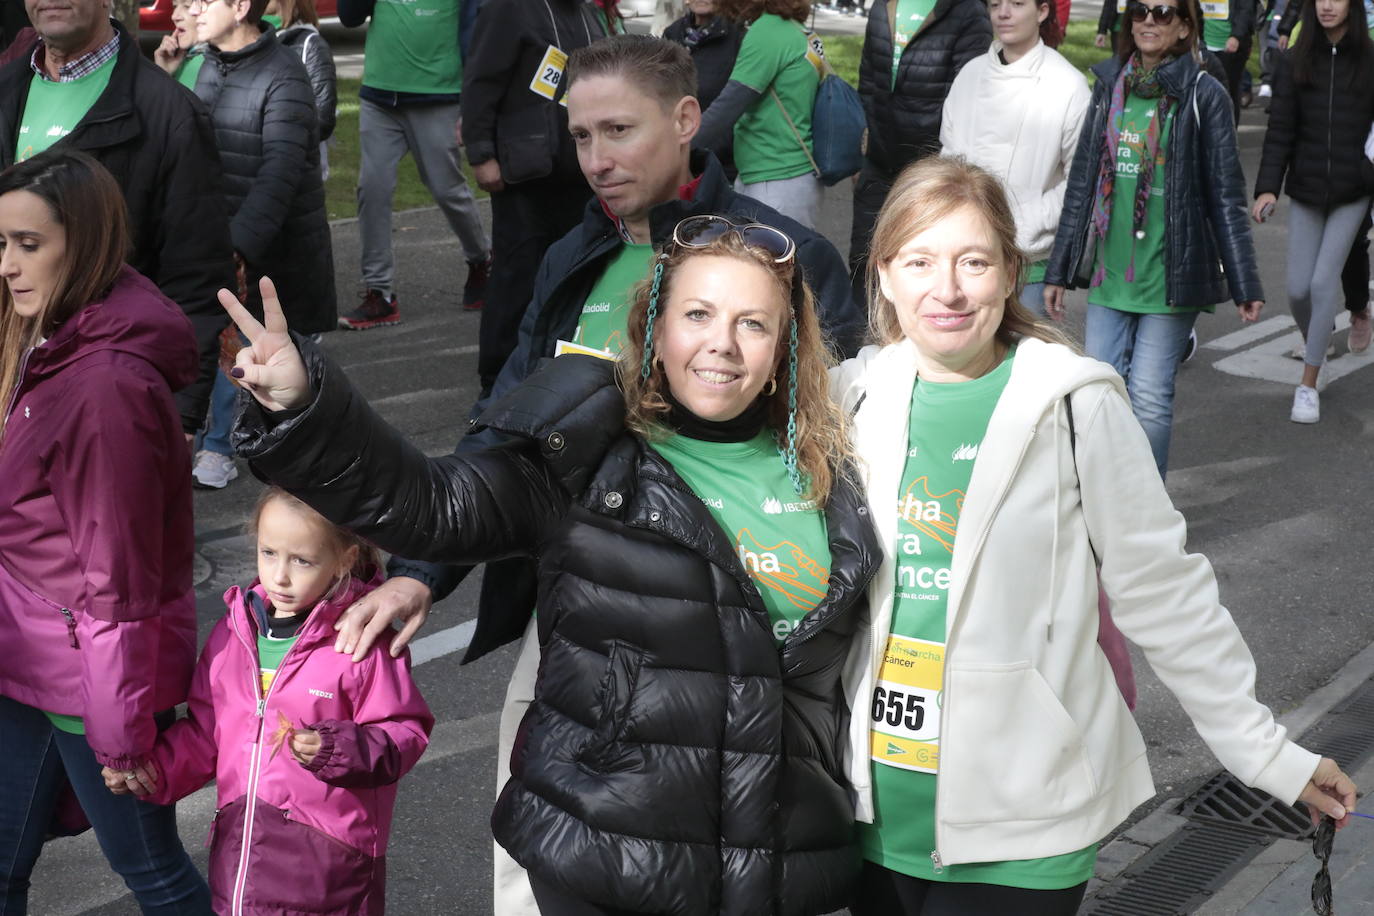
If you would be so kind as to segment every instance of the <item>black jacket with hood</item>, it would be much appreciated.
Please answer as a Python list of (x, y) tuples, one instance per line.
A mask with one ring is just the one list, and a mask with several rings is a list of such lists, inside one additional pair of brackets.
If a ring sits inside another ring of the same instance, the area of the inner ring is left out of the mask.
[[(502, 448), (429, 460), (377, 417), (337, 370), (307, 345), (308, 366), (317, 396), (304, 412), (272, 427), (257, 406), (245, 411), (234, 433), (236, 450), (261, 474), (386, 550), (462, 563), (522, 554), (537, 560), (540, 662), (533, 701), (518, 729), (509, 780), (492, 815), (494, 837), (532, 874), (577, 898), (619, 909), (679, 916), (810, 916), (844, 906), (858, 865), (851, 800), (841, 764), (848, 720), (840, 673), (883, 553), (854, 480), (840, 474), (825, 510), (831, 560), (828, 593), (779, 646), (765, 606), (727, 535), (667, 461), (624, 426), (624, 401), (609, 362), (591, 357), (560, 357), (486, 412), (480, 421), (509, 437)], [(483, 611), (511, 616), (523, 628), (529, 614), (510, 605)]]
[(987, 52), (993, 37), (988, 12), (983, 0), (939, 0), (902, 52), (894, 85), (892, 64), (896, 0), (872, 0), (860, 63), (859, 88), (868, 124), (866, 155), (870, 162), (891, 176), (915, 160), (940, 152), (939, 139), (944, 101), (959, 70), (969, 61)]
[[(219, 350), (218, 337), (228, 321), (215, 296), (220, 287), (234, 288), (234, 271), (227, 213), (214, 137), (204, 105), (139, 52), (138, 43), (114, 22), (120, 40), (119, 53), (106, 89), (69, 135), (57, 142), (89, 153), (111, 172), (122, 189), (128, 209), (133, 246), (129, 263), (181, 307), (193, 324), (201, 359), (199, 379), (177, 393), (176, 401), (185, 432), (196, 432), (204, 423)], [(18, 129), (33, 73), (26, 53), (0, 69), (0, 169), (14, 163)]]

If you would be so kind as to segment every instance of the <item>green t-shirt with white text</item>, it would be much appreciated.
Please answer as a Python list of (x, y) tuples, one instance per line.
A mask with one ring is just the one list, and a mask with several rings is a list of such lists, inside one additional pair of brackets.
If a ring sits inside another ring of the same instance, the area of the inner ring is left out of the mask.
[(900, 60), (906, 47), (925, 22), (936, 5), (936, 0), (897, 0), (897, 9), (895, 17), (895, 28), (892, 44), (892, 84), (895, 89)]
[(671, 464), (730, 538), (742, 565), (755, 584), (769, 613), (773, 636), (781, 643), (801, 619), (819, 604), (828, 590), (830, 555), (825, 517), (813, 502), (798, 496), (783, 461), (774, 433), (766, 428), (749, 441), (729, 443), (708, 442), (677, 435), (650, 445)]
[(459, 40), (459, 0), (376, 0), (365, 42), (362, 84), (373, 89), (395, 92), (436, 94), (458, 94), (462, 88), (462, 69)]
[(261, 695), (265, 697), (268, 693), (282, 661), (297, 641), (298, 635), (282, 639), (276, 639), (261, 634), (257, 635), (257, 647)]
[(72, 131), (92, 107), (107, 87), (118, 56), (107, 61), (91, 73), (69, 82), (54, 82), (32, 75), (29, 91), (20, 120), (14, 161), (21, 162), (49, 148)]
[(636, 284), (645, 279), (653, 254), (652, 244), (623, 244), (621, 248), (610, 260), (588, 295), (572, 343), (615, 354), (623, 349), (630, 295)]
[[(743, 184), (792, 178), (813, 172), (809, 153), (812, 143), (811, 117), (819, 80), (819, 60), (802, 25), (767, 12), (748, 27), (729, 78), (761, 93), (745, 110), (734, 127), (734, 158)], [(780, 101), (788, 116), (779, 108)]]
[(1201, 0), (1201, 10), (1204, 18), (1202, 36), (1203, 42), (1208, 49), (1214, 51), (1224, 50), (1227, 42), (1233, 33), (1229, 19), (1230, 10), (1229, 6), (1230, 0)]
[(935, 810), (950, 568), (962, 507), (989, 421), (1010, 376), (1014, 349), (995, 370), (977, 379), (955, 383), (917, 382), (910, 403), (908, 451), (897, 499), (896, 584), (890, 633), (869, 711), (872, 724), (871, 758), (875, 815), (873, 824), (858, 824), (860, 844), (864, 857), (889, 869), (926, 880), (983, 883), (1042, 889), (1069, 888), (1092, 876), (1096, 847), (1045, 859), (948, 865), (936, 874), (931, 856), (935, 848)]

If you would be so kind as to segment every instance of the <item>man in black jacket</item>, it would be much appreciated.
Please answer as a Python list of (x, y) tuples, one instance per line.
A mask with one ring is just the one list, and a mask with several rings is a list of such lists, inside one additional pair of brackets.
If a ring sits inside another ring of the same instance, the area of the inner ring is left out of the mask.
[(471, 54), (465, 62), (462, 106), (465, 149), (477, 183), (491, 195), (493, 265), (479, 339), (478, 371), (482, 392), (489, 392), (516, 343), (520, 322), (532, 293), (535, 272), (548, 247), (576, 226), (591, 193), (578, 167), (576, 153), (568, 133), (566, 107), (561, 104), (561, 81), (567, 55), (606, 36), (608, 27), (605, 17), (587, 0), (552, 0), (536, 3), (525, 0), (486, 0), (476, 20)]
[[(581, 224), (550, 248), (540, 265), (532, 299), (521, 326), (519, 344), (503, 368), (491, 395), (473, 406), (474, 419), (491, 402), (518, 386), (544, 358), (554, 356), (560, 342), (574, 342), (584, 311), (629, 290), (608, 290), (603, 283), (613, 263), (632, 254), (635, 247), (661, 249), (683, 217), (698, 214), (725, 214), (740, 222), (761, 222), (784, 230), (797, 244), (797, 260), (815, 294), (823, 330), (840, 354), (852, 354), (860, 344), (865, 316), (851, 297), (846, 267), (837, 250), (824, 237), (731, 188), (718, 161), (709, 154), (689, 148), (701, 120), (695, 96), (696, 72), (687, 51), (667, 40), (626, 35), (616, 37), (574, 54), (569, 64), (569, 121), (582, 170), (599, 197), (586, 206)], [(470, 570), (393, 558), (388, 582), (346, 612), (339, 645), (359, 655), (396, 618), (408, 621), (391, 645), (397, 653), (423, 621), (433, 599), (445, 597)], [(481, 599), (513, 606), (532, 601), (535, 584), (527, 566), (520, 560), (488, 564)], [(519, 636), (524, 626), (516, 613), (483, 617), (515, 624), (501, 632), (476, 632), (466, 660), (471, 660)], [(491, 433), (465, 436), (455, 451), (461, 453), (499, 442)]]
[[(228, 322), (215, 297), (219, 287), (234, 288), (234, 268), (218, 157), (208, 116), (197, 99), (142, 56), (137, 43), (109, 16), (108, 0), (72, 0), (58, 7), (43, 7), (38, 0), (27, 0), (28, 13), (41, 39), (34, 49), (0, 68), (0, 169), (52, 145), (69, 145), (97, 158), (114, 176), (123, 191), (129, 213), (134, 248), (129, 259), (132, 266), (155, 282), (191, 319), (203, 361), (199, 381), (177, 393), (177, 403), (188, 438), (203, 425), (218, 354), (218, 335)], [(107, 84), (93, 102), (75, 99), (58, 110), (39, 111), (27, 104), (32, 83), (41, 80), (62, 99), (61, 86), (96, 72)]]
[(865, 165), (855, 182), (849, 263), (853, 278), (855, 299), (864, 301), (868, 248), (877, 215), (897, 174), (911, 162), (940, 152), (939, 140), (944, 100), (958, 71), (972, 59), (986, 52), (993, 38), (990, 18), (983, 0), (936, 0), (926, 8), (926, 16), (897, 23), (898, 0), (874, 0), (870, 10), (860, 64), (859, 90), (864, 105), (868, 127)]

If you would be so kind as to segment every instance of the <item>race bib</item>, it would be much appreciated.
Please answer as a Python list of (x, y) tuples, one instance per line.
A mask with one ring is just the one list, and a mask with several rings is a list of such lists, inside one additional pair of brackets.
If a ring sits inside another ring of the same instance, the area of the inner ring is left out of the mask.
[(1203, 13), (1204, 20), (1229, 20), (1229, 0), (1202, 0), (1201, 5)]
[(942, 643), (893, 635), (889, 637), (873, 694), (871, 714), (871, 758), (878, 763), (904, 769), (933, 774), (938, 772), (940, 707), (945, 647)]
[[(534, 93), (550, 100), (554, 100), (562, 80), (568, 55), (553, 45), (549, 45), (537, 68), (529, 87)], [(561, 98), (558, 103), (566, 107), (566, 98)]]
[(554, 356), (556, 357), (568, 354), (588, 355), (611, 361), (616, 360), (616, 354), (606, 350), (600, 350), (580, 344), (560, 339), (556, 343)]

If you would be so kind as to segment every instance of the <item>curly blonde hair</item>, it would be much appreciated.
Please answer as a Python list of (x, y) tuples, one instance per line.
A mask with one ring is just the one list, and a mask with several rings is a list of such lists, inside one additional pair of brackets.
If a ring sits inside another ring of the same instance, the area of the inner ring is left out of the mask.
[[(778, 389), (768, 399), (765, 422), (778, 439), (779, 447), (786, 450), (789, 426), (788, 363), (793, 322), (796, 326), (796, 376), (795, 441), (797, 471), (803, 484), (803, 496), (821, 507), (827, 503), (837, 470), (850, 453), (842, 415), (828, 394), (828, 369), (835, 364), (824, 343), (812, 293), (794, 262), (776, 264), (768, 253), (745, 244), (736, 233), (727, 233), (701, 248), (671, 247), (658, 257), (663, 266), (657, 303), (658, 315), (672, 295), (674, 275), (680, 266), (696, 256), (727, 257), (764, 268), (776, 283), (781, 303), (790, 303), (780, 327), (777, 349)], [(652, 441), (672, 434), (666, 420), (671, 407), (665, 396), (667, 384), (661, 363), (652, 359), (649, 377), (643, 378), (644, 346), (653, 282), (649, 278), (635, 288), (627, 321), (627, 342), (617, 361), (619, 383), (625, 395), (627, 427)]]

